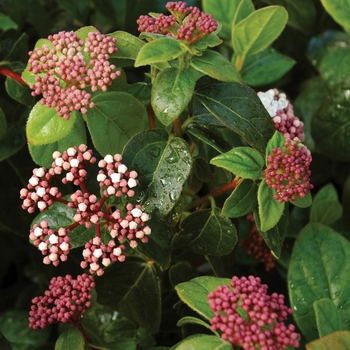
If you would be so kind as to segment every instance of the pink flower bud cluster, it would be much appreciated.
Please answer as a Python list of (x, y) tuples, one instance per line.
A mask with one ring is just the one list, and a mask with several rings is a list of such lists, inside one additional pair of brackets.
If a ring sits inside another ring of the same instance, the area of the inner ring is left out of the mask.
[(293, 140), (287, 139), (283, 148), (274, 148), (267, 158), (267, 167), (265, 170), (265, 176), (267, 185), (271, 188), (276, 190), (274, 197), (279, 203), (287, 202), (290, 200), (295, 201), (297, 197), (304, 198), (314, 186), (310, 183), (311, 171), (309, 168), (312, 158), (311, 154), (307, 147), (301, 143), (298, 139)]
[(258, 260), (265, 264), (266, 271), (268, 271), (276, 265), (274, 257), (266, 243), (258, 230), (254, 220), (253, 214), (251, 213), (245, 216), (250, 223), (250, 228), (249, 232), (244, 241), (240, 243), (240, 246), (243, 246), (247, 248), (247, 253), (254, 256)]
[(73, 279), (71, 275), (61, 276), (52, 278), (48, 289), (43, 296), (39, 296), (32, 299), (32, 305), (29, 314), (29, 327), (33, 329), (45, 328), (49, 324), (60, 322), (65, 323), (78, 324), (81, 317), (90, 306), (92, 297), (91, 292), (95, 285), (94, 279), (91, 275), (83, 274), (74, 279)]
[(43, 220), (38, 224), (34, 224), (33, 228), (30, 231), (29, 239), (32, 240), (34, 246), (36, 246), (45, 256), (43, 260), (43, 264), (52, 264), (56, 267), (61, 261), (63, 262), (67, 260), (69, 252), (71, 247), (70, 240), (69, 236), (70, 230), (62, 227), (56, 231), (50, 228), (47, 221)]
[[(136, 171), (130, 170), (121, 162), (122, 156), (118, 154), (105, 156), (98, 164), (101, 169), (97, 175), (97, 179), (103, 195), (100, 200), (95, 194), (89, 193), (85, 186), (85, 181), (88, 174), (85, 168), (96, 162), (96, 158), (92, 156), (92, 151), (87, 149), (86, 144), (78, 147), (72, 147), (62, 153), (57, 151), (53, 153), (54, 160), (50, 169), (43, 168), (35, 169), (26, 189), (21, 189), (20, 196), (23, 201), (22, 209), (27, 209), (30, 213), (34, 212), (36, 205), (42, 212), (56, 201), (66, 205), (73, 210), (73, 224), (66, 228), (60, 227), (57, 232), (49, 228), (46, 220), (36, 224), (30, 232), (30, 238), (35, 246), (45, 255), (44, 264), (52, 263), (56, 266), (62, 261), (66, 261), (68, 253), (71, 248), (69, 236), (72, 230), (82, 224), (88, 229), (95, 227), (96, 236), (86, 243), (83, 255), (82, 268), (89, 268), (90, 273), (103, 274), (103, 268), (108, 266), (111, 262), (124, 261), (126, 256), (122, 253), (125, 249), (125, 241), (129, 244), (131, 248), (136, 248), (139, 242), (146, 243), (152, 230), (144, 223), (149, 220), (149, 215), (143, 211), (141, 205), (134, 205), (128, 202), (129, 198), (135, 195), (134, 189), (138, 184)], [(51, 187), (50, 183), (56, 174), (61, 176), (63, 184), (72, 183), (80, 188), (73, 193), (68, 199), (64, 199), (56, 187)], [(108, 230), (110, 237), (106, 242), (101, 241), (101, 229)], [(108, 198), (111, 203), (118, 203), (118, 208), (114, 207), (115, 204), (108, 204)]]
[(140, 16), (137, 22), (139, 31), (166, 35), (175, 37), (178, 40), (183, 40), (191, 45), (206, 35), (208, 35), (216, 30), (219, 24), (213, 19), (211, 15), (201, 12), (199, 8), (191, 6), (187, 7), (186, 3), (180, 1), (178, 2), (168, 2), (166, 7), (172, 14), (168, 16), (161, 14), (156, 18), (145, 15)]
[(298, 117), (294, 115), (293, 105), (289, 101), (284, 93), (280, 93), (277, 89), (271, 89), (265, 92), (258, 92), (258, 95), (261, 101), (269, 113), (273, 120), (275, 129), (282, 133), (285, 138), (294, 140), (296, 138), (303, 142), (304, 136), (303, 127), (304, 125), (302, 121), (300, 121)]
[(300, 335), (295, 332), (295, 326), (290, 323), (287, 327), (284, 322), (293, 311), (284, 304), (284, 296), (280, 294), (274, 293), (271, 295), (267, 295), (268, 285), (262, 284), (260, 278), (252, 276), (239, 278), (235, 276), (232, 279), (230, 286), (220, 286), (213, 292), (209, 293), (208, 298), (210, 307), (214, 312), (214, 316), (211, 320), (212, 329), (221, 331), (221, 338), (228, 341), (235, 347), (240, 347), (246, 350), (280, 350), (288, 348), (288, 346), (299, 347), (299, 343)]
[(85, 90), (89, 86), (93, 92), (99, 90), (106, 91), (108, 87), (116, 77), (120, 75), (115, 66), (109, 63), (110, 55), (118, 51), (115, 45), (117, 39), (95, 32), (90, 32), (84, 42), (76, 33), (72, 32), (61, 31), (57, 34), (51, 35), (47, 38), (51, 43), (43, 44), (41, 48), (36, 47), (34, 51), (29, 52), (28, 70), (36, 75), (34, 84), (30, 85), (33, 97), (42, 94), (43, 96), (40, 102), (50, 108), (55, 108), (59, 116), (69, 120), (70, 113), (76, 110), (84, 114), (87, 113), (88, 108), (93, 108), (94, 104), (91, 100), (91, 94)]

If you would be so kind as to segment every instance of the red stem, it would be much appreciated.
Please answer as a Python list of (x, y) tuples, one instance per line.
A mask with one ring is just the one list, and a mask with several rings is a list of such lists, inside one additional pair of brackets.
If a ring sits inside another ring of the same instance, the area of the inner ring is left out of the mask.
[(150, 129), (154, 129), (155, 127), (155, 121), (154, 114), (151, 104), (148, 104), (147, 106), (147, 110), (149, 122)]
[(70, 203), (70, 202), (64, 199), (60, 198), (53, 197), (53, 200), (59, 202), (63, 204), (67, 204)]
[(11, 78), (24, 85), (28, 85), (21, 77), (20, 75), (8, 69), (4, 68), (0, 68), (0, 74)]

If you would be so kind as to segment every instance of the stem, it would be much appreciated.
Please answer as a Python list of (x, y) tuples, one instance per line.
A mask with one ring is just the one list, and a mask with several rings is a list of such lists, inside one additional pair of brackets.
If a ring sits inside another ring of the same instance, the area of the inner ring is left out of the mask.
[(179, 63), (178, 69), (180, 70), (189, 69), (190, 67), (191, 58), (191, 54), (188, 52), (186, 52), (178, 58), (178, 65)]
[(150, 129), (154, 129), (155, 127), (155, 121), (153, 109), (151, 105), (152, 104), (148, 104), (147, 106), (147, 110), (149, 123)]
[(64, 199), (60, 198), (53, 197), (53, 200), (57, 202), (59, 202), (63, 204), (67, 204), (70, 203), (70, 202)]
[(84, 183), (82, 182), (81, 181), (80, 186), (81, 188), (84, 193), (88, 193), (88, 191)]
[(179, 117), (181, 116), (177, 117), (173, 123), (173, 127), (175, 136), (180, 137), (182, 137), (181, 119), (181, 118)]
[(233, 189), (238, 186), (242, 179), (240, 177), (236, 176), (231, 182), (217, 189), (213, 189), (206, 195), (197, 199), (191, 203), (186, 207), (186, 210), (193, 209), (191, 208), (197, 207), (212, 196), (212, 197), (217, 196), (223, 194), (223, 193)]
[(0, 68), (0, 74), (11, 78), (24, 85), (28, 85), (21, 77), (20, 75), (8, 69), (4, 68)]

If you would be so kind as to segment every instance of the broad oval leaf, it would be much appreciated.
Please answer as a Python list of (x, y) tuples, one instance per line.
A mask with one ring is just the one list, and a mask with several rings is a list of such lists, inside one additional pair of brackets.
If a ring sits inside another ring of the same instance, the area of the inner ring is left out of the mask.
[(175, 68), (169, 68), (159, 72), (152, 86), (151, 103), (156, 117), (166, 126), (171, 124), (174, 120), (178, 118), (183, 111), (187, 106), (191, 99), (193, 94), (196, 81), (196, 76), (190, 69), (182, 70)]
[(208, 254), (216, 256), (226, 255), (234, 249), (238, 239), (236, 229), (235, 227), (228, 218), (220, 214), (220, 209), (216, 207), (212, 209), (206, 209), (194, 212), (185, 218), (181, 223), (179, 232), (174, 237), (172, 244), (173, 248), (177, 249), (180, 248), (188, 250), (199, 255), (204, 255)]
[(40, 145), (49, 144), (57, 141), (68, 135), (68, 134), (72, 129), (75, 122), (77, 112), (70, 113), (70, 119), (68, 120), (58, 116), (57, 111), (53, 108), (49, 108), (39, 102), (37, 102), (32, 109), (29, 116), (26, 129), (27, 139), (29, 144), (36, 145)]
[(348, 331), (337, 331), (326, 336), (306, 344), (306, 349), (309, 350), (348, 350), (350, 347), (350, 332)]
[(85, 345), (85, 341), (83, 336), (78, 329), (73, 326), (70, 326), (62, 332), (58, 338), (55, 345), (55, 350), (84, 350)]
[(322, 5), (323, 5), (326, 10), (338, 24), (340, 24), (345, 30), (348, 34), (350, 31), (350, 5), (349, 1), (345, 0), (321, 0)]
[(191, 316), (185, 316), (178, 321), (177, 326), (180, 327), (187, 324), (196, 324), (204, 327), (212, 331), (212, 332), (216, 332), (212, 330), (210, 325), (204, 321), (198, 318)]
[(283, 135), (279, 131), (275, 131), (274, 135), (272, 136), (267, 145), (266, 150), (266, 154), (265, 161), (267, 166), (268, 164), (268, 155), (272, 154), (274, 148), (282, 148), (282, 150), (284, 149), (285, 139)]
[(350, 323), (350, 301), (346, 292), (350, 287), (350, 281), (348, 277), (350, 270), (350, 245), (349, 241), (330, 228), (321, 224), (315, 223), (309, 223), (300, 233), (295, 243), (293, 250), (288, 273), (288, 285), (291, 304), (294, 311), (294, 317), (299, 327), (308, 340), (313, 340), (319, 337), (313, 305), (315, 301), (325, 298), (330, 299), (336, 307), (347, 329), (349, 329)]
[(192, 161), (188, 146), (183, 139), (168, 135), (165, 131), (158, 129), (153, 129), (142, 132), (131, 139), (124, 149), (123, 154), (123, 160), (126, 165), (138, 172), (140, 187), (143, 191), (141, 201), (146, 212), (163, 217), (169, 213), (176, 203), (180, 196), (184, 184), (191, 170)]
[(146, 118), (147, 112), (144, 106), (136, 98), (129, 94), (122, 92), (103, 92), (92, 98), (92, 100), (95, 104), (95, 107), (89, 110), (87, 114), (87, 123), (95, 148), (103, 155), (110, 154), (121, 153), (123, 148), (132, 136), (143, 130), (144, 119)]
[(149, 42), (140, 49), (135, 62), (135, 67), (147, 65), (151, 65), (157, 63), (167, 61), (174, 59), (178, 57), (186, 51), (179, 42), (173, 38), (167, 37), (159, 38), (150, 42)]
[(11, 78), (7, 78), (5, 82), (5, 85), (6, 91), (10, 97), (19, 102), (30, 107), (34, 106), (35, 101), (35, 97), (31, 96), (31, 92), (28, 86), (21, 83)]
[(256, 150), (248, 147), (237, 147), (225, 153), (219, 155), (211, 159), (210, 162), (212, 164), (224, 168), (229, 171), (233, 173), (237, 176), (244, 178), (253, 179), (258, 179), (262, 177), (262, 169), (264, 165), (264, 159), (260, 153)]
[(254, 148), (264, 154), (268, 140), (271, 138), (275, 131), (271, 117), (262, 104), (255, 91), (246, 85), (242, 85), (234, 82), (229, 83), (225, 82), (220, 82), (207, 78), (203, 78), (198, 82), (194, 97), (194, 120), (200, 124), (202, 123), (208, 127), (225, 127), (233, 131), (241, 136)]
[(183, 340), (179, 343), (170, 348), (170, 350), (187, 350), (191, 349), (212, 350), (232, 350), (231, 344), (217, 336), (211, 335), (200, 334), (196, 334), (188, 337)]
[(146, 262), (139, 258), (129, 256), (124, 262), (114, 264), (105, 270), (105, 274), (96, 280), (96, 287), (99, 303), (111, 307), (118, 311), (127, 318), (152, 333), (157, 333), (160, 324), (161, 312), (161, 298), (160, 281), (153, 261)]
[(214, 317), (214, 313), (209, 305), (208, 298), (208, 294), (213, 291), (219, 286), (225, 285), (229, 285), (231, 283), (231, 279), (214, 277), (210, 276), (202, 276), (193, 279), (190, 281), (181, 283), (176, 286), (175, 289), (177, 293), (181, 300), (200, 315), (206, 319), (209, 320)]
[(253, 0), (241, 0), (238, 6), (234, 16), (232, 24), (232, 29), (234, 25), (238, 23), (256, 10), (252, 1)]

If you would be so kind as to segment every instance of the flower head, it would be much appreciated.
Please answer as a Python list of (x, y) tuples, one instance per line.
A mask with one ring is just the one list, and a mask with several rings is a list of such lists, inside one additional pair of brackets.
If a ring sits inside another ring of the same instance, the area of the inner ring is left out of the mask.
[(289, 345), (298, 348), (299, 344), (300, 335), (295, 332), (295, 326), (290, 323), (287, 327), (284, 323), (288, 315), (292, 313), (291, 309), (284, 305), (284, 296), (276, 293), (269, 295), (267, 293), (268, 288), (266, 284), (261, 284), (260, 278), (252, 276), (239, 278), (235, 276), (232, 279), (230, 286), (220, 286), (213, 292), (208, 295), (209, 304), (214, 313), (214, 317), (211, 320), (212, 330), (220, 330), (222, 339), (227, 340), (234, 346), (241, 347), (245, 350), (253, 350), (257, 349), (266, 350), (279, 350), (286, 349)]

